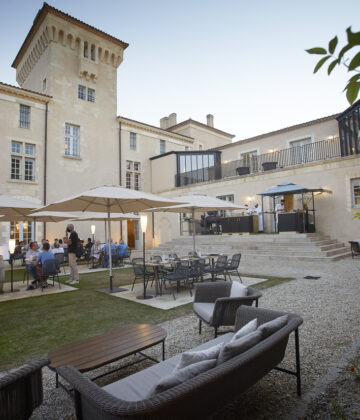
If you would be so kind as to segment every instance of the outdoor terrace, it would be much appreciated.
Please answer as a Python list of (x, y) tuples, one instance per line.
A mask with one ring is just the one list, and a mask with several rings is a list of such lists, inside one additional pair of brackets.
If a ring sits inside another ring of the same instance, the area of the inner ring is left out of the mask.
[(262, 173), (271, 170), (277, 170), (298, 165), (327, 160), (340, 157), (342, 156), (339, 137), (335, 137), (331, 139), (315, 142), (301, 146), (288, 148), (254, 156), (249, 156), (245, 158), (228, 162), (223, 162), (209, 167), (205, 167), (197, 160), (192, 162), (191, 168), (197, 167), (189, 171), (182, 172), (175, 175), (175, 187), (181, 187), (187, 185), (239, 176), (245, 176), (253, 174)]

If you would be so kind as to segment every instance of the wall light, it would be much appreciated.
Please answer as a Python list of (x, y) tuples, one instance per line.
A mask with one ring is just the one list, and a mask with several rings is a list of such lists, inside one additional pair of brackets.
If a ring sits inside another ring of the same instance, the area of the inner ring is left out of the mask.
[(94, 235), (96, 230), (96, 226), (95, 225), (91, 225), (91, 234)]
[(9, 247), (9, 253), (12, 254), (14, 253), (15, 249), (16, 242), (15, 239), (9, 239), (8, 245)]

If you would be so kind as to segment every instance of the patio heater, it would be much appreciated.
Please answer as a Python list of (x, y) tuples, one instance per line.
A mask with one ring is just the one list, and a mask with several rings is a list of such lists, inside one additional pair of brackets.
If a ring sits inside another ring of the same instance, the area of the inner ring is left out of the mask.
[(150, 299), (154, 297), (151, 295), (146, 295), (146, 286), (145, 269), (146, 271), (145, 262), (145, 240), (147, 224), (147, 216), (143, 214), (140, 218), (140, 220), (141, 228), (143, 236), (143, 295), (135, 297), (138, 299)]
[(94, 255), (95, 239), (95, 235), (96, 227), (95, 225), (91, 225), (91, 232), (93, 243), (92, 248), (93, 250), (92, 255), (93, 253), (92, 264), (91, 268), (94, 269), (96, 268), (94, 264)]
[(10, 292), (14, 292), (19, 290), (13, 290), (13, 261), (14, 257), (15, 245), (16, 244), (15, 239), (9, 239), (8, 245), (9, 247), (9, 253), (10, 259), (9, 257), (9, 262), (11, 266), (11, 287)]

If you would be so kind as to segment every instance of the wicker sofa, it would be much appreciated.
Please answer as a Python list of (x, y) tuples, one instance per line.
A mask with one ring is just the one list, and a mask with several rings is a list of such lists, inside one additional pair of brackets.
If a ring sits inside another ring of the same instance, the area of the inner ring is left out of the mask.
[[(245, 391), (278, 365), (284, 357), (290, 333), (295, 332), (296, 356), (296, 371), (278, 368), (284, 372), (294, 374), (297, 378), (297, 393), (301, 396), (299, 349), (298, 328), (303, 322), (299, 315), (289, 314), (286, 326), (264, 339), (247, 351), (227, 361), (176, 386), (149, 398), (144, 397), (148, 392), (156, 379), (168, 375), (179, 361), (181, 354), (101, 388), (72, 367), (66, 366), (57, 369), (58, 373), (74, 388), (75, 403), (77, 418), (86, 420), (97, 419), (127, 419), (131, 418), (162, 419), (206, 418), (220, 407), (233, 400)], [(286, 313), (258, 308), (243, 306), (238, 309), (236, 319), (235, 332), (252, 319), (257, 318), (259, 326)], [(218, 343), (230, 341), (234, 333), (227, 333), (212, 340), (192, 350), (208, 348)]]

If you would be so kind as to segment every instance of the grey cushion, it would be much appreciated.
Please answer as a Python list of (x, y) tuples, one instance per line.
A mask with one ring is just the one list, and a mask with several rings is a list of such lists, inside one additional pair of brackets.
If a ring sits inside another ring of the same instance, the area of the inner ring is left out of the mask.
[(254, 319), (250, 321), (235, 333), (231, 341), (232, 342), (239, 339), (244, 336), (252, 332), (256, 331), (257, 327), (257, 318)]
[(149, 398), (152, 396), (174, 387), (179, 384), (196, 376), (203, 372), (207, 371), (215, 367), (218, 359), (212, 359), (210, 360), (205, 360), (192, 364), (181, 369), (176, 369), (169, 375), (157, 381), (150, 390), (147, 396)]
[(262, 334), (264, 339), (265, 338), (266, 338), (274, 333), (286, 325), (288, 321), (288, 315), (285, 315), (278, 317), (273, 320), (263, 324), (257, 328)]
[(182, 354), (179, 362), (176, 368), (181, 369), (192, 364), (202, 361), (206, 360), (217, 359), (222, 348), (224, 344), (220, 343), (207, 349), (194, 351), (187, 351)]
[(241, 283), (237, 281), (233, 281), (231, 287), (230, 297), (246, 297), (248, 293), (248, 290), (246, 286)]
[[(155, 382), (157, 382), (172, 372), (179, 362), (182, 354), (179, 354), (152, 366), (106, 386), (102, 388), (115, 397), (128, 401), (139, 401), (147, 398), (148, 395)], [(234, 334), (232, 333), (228, 333), (220, 336), (215, 339), (211, 340), (196, 347), (192, 350), (197, 351), (206, 349), (223, 342), (226, 343), (230, 341)]]
[(218, 365), (246, 351), (261, 341), (262, 337), (262, 332), (257, 330), (235, 341), (226, 344), (222, 349), (219, 355), (217, 362)]
[(194, 303), (193, 308), (194, 312), (201, 318), (208, 323), (210, 323), (212, 319), (214, 307), (216, 305), (213, 303), (207, 303), (198, 302)]

